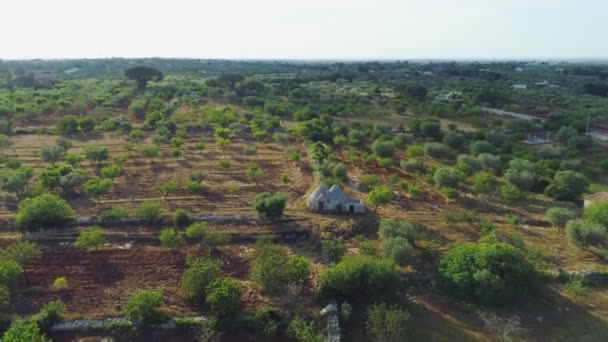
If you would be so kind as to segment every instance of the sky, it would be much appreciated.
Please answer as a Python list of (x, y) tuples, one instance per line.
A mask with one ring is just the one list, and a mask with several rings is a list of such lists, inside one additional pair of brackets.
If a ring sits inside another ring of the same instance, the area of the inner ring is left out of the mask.
[(131, 57), (168, 57), (246, 59), (338, 59), (355, 60), (378, 59), (537, 59), (608, 58), (608, 0), (304, 0), (20, 0), (0, 0), (0, 59)]

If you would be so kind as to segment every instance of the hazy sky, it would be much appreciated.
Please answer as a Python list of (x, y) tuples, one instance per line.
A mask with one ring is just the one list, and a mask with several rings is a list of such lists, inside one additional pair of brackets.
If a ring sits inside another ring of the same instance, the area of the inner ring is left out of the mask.
[(608, 58), (608, 0), (304, 0), (42, 0), (0, 0), (0, 59), (25, 58), (132, 57), (150, 56), (208, 58), (371, 59), (461, 58)]

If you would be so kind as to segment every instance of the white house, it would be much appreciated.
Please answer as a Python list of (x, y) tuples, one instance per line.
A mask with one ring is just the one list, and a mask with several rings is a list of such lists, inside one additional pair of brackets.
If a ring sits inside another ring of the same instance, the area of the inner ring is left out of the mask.
[(513, 84), (512, 87), (513, 89), (518, 90), (525, 90), (527, 89), (527, 85), (525, 84)]
[(322, 184), (308, 196), (307, 203), (309, 210), (320, 212), (345, 212), (353, 214), (358, 213), (365, 213), (365, 205), (362, 200), (349, 197), (343, 192), (339, 186), (334, 185), (329, 189), (323, 184)]
[(608, 202), (608, 192), (598, 192), (598, 193), (585, 197), (584, 202), (584, 207), (586, 207), (594, 203), (601, 202)]

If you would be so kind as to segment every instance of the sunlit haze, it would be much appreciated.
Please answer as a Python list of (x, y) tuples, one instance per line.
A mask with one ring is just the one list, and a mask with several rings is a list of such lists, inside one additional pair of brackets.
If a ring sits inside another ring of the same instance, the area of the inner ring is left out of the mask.
[(428, 58), (445, 59), (468, 58), (608, 58), (608, 46), (604, 43), (608, 33), (606, 18), (608, 0), (523, 0), (501, 1), (475, 0), (315, 0), (300, 1), (258, 0), (183, 0), (161, 1), (101, 0), (2, 0), (0, 59), (38, 58), (123, 57), (157, 56), (162, 57), (270, 59), (403, 59)]

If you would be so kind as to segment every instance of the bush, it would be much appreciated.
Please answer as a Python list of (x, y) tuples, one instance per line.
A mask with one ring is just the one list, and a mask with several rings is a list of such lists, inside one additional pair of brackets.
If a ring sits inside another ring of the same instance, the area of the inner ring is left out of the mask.
[(589, 222), (599, 224), (603, 226), (608, 230), (608, 202), (595, 202), (584, 208), (584, 218)]
[(181, 227), (185, 226), (190, 223), (190, 216), (189, 214), (186, 210), (182, 209), (176, 209), (173, 216), (173, 220), (175, 225), (179, 227)]
[(478, 244), (464, 244), (450, 250), (440, 261), (436, 279), (438, 286), (455, 297), (476, 301), (485, 304), (504, 304), (509, 303), (528, 295), (536, 279), (536, 273), (521, 250), (513, 246), (502, 243), (480, 243)]
[(330, 263), (339, 262), (346, 253), (347, 252), (347, 248), (345, 244), (339, 240), (335, 238), (327, 238), (321, 240), (322, 250), (322, 256), (326, 261)]
[(287, 251), (284, 247), (273, 244), (267, 241), (260, 241), (256, 243), (252, 261), (250, 265), (250, 276), (253, 281), (262, 287), (263, 290), (272, 293), (283, 291), (288, 278), (288, 256)]
[(67, 289), (68, 287), (68, 282), (66, 278), (67, 277), (61, 276), (63, 277), (57, 277), (54, 281), (52, 286), (54, 290), (60, 290)]
[(490, 170), (496, 173), (501, 170), (502, 166), (502, 163), (500, 159), (500, 156), (492, 154), (486, 153), (482, 153), (477, 156), (482, 168), (487, 171)]
[(405, 220), (384, 219), (380, 222), (379, 231), (378, 233), (381, 240), (385, 240), (391, 238), (397, 237), (401, 237), (405, 239), (408, 243), (414, 245), (416, 240), (418, 236), (418, 232), (415, 226), (411, 223)]
[(456, 187), (465, 176), (458, 170), (454, 168), (450, 167), (442, 167), (436, 170), (433, 176), (433, 179), (436, 185), (441, 188), (446, 187)]
[(372, 188), (376, 186), (380, 181), (379, 177), (377, 175), (373, 174), (368, 174), (370, 175), (365, 175), (361, 177), (361, 178), (360, 184), (362, 191), (368, 191)]
[(103, 221), (118, 221), (129, 218), (130, 215), (127, 209), (120, 207), (114, 207), (105, 211), (100, 214), (100, 219)]
[(35, 322), (21, 321), (15, 321), (4, 334), (2, 340), (4, 342), (51, 342), (51, 339), (47, 338), (44, 334), (40, 328)]
[(588, 223), (578, 220), (571, 220), (567, 222), (565, 230), (568, 241), (572, 244), (584, 250), (585, 250), (590, 246), (597, 246), (601, 247), (606, 245), (608, 241), (608, 233), (605, 227), (595, 223)]
[(16, 215), (16, 224), (20, 227), (26, 229), (42, 228), (51, 226), (55, 226), (71, 222), (75, 219), (75, 215), (71, 207), (66, 201), (55, 195), (46, 193), (32, 198), (25, 199), (19, 203)]
[(476, 156), (480, 156), (478, 155), (486, 153), (489, 154), (496, 154), (497, 151), (495, 146), (488, 142), (483, 140), (481, 141), (476, 141), (470, 144), (470, 151), (471, 155)]
[(393, 342), (398, 342), (407, 340), (407, 328), (410, 315), (406, 310), (398, 308), (396, 305), (390, 307), (383, 303), (381, 304), (375, 304), (369, 307), (367, 311), (367, 319), (365, 323), (366, 332), (374, 341)]
[(202, 240), (207, 236), (208, 226), (207, 222), (195, 222), (190, 225), (186, 230), (186, 236), (189, 238), (193, 239)]
[(324, 297), (329, 298), (349, 299), (364, 298), (370, 300), (374, 300), (385, 296), (392, 293), (399, 287), (400, 277), (398, 267), (393, 261), (380, 259), (374, 257), (361, 255), (347, 256), (339, 263), (331, 267), (322, 274), (320, 282), (320, 292)]
[(11, 292), (9, 288), (6, 285), (0, 284), (0, 310), (6, 310), (10, 307), (11, 297)]
[(17, 286), (20, 275), (24, 272), (22, 266), (13, 260), (4, 260), (0, 262), (0, 285), (4, 285), (10, 289), (13, 289)]
[(452, 155), (452, 153), (449, 147), (442, 143), (428, 143), (424, 145), (424, 154), (427, 156), (437, 159), (449, 159)]
[(102, 228), (97, 226), (98, 227), (92, 227), (84, 229), (80, 233), (75, 243), (75, 247), (82, 250), (86, 250), (97, 249), (99, 245), (105, 243), (105, 239)]
[(65, 310), (65, 304), (60, 300), (55, 300), (47, 303), (42, 307), (40, 311), (31, 317), (31, 320), (35, 322), (43, 329), (48, 329), (54, 324), (61, 321), (63, 314)]
[(309, 259), (305, 257), (301, 256), (290, 256), (288, 260), (287, 267), (287, 278), (292, 282), (298, 284), (306, 284), (310, 280), (311, 270), (311, 263)]
[(21, 265), (24, 265), (32, 261), (40, 258), (42, 254), (40, 247), (36, 244), (32, 242), (26, 241), (14, 241), (6, 247), (0, 251), (0, 260), (12, 260), (16, 262)]
[(407, 156), (411, 158), (415, 158), (424, 156), (425, 152), (424, 151), (424, 147), (420, 145), (409, 145), (405, 152)]
[(163, 213), (160, 202), (152, 201), (145, 201), (136, 208), (135, 213), (135, 217), (145, 220), (152, 223), (158, 222), (162, 221)]
[(385, 258), (392, 260), (397, 264), (403, 264), (407, 262), (410, 256), (411, 252), (411, 246), (405, 238), (398, 236), (387, 238), (382, 240), (382, 247), (383, 253)]
[(157, 317), (159, 308), (161, 307), (163, 294), (162, 290), (138, 290), (132, 295), (131, 295), (126, 304), (124, 312), (127, 317), (132, 320), (147, 322)]
[(368, 201), (374, 206), (374, 210), (377, 211), (378, 207), (383, 204), (388, 204), (393, 200), (394, 196), (392, 191), (390, 188), (382, 186), (383, 187), (378, 187), (368, 193)]
[(471, 175), (477, 172), (481, 169), (481, 165), (480, 161), (476, 158), (466, 154), (462, 154), (457, 157), (457, 161), (456, 168), (465, 174)]
[(159, 238), (162, 247), (168, 248), (172, 250), (175, 250), (183, 246), (185, 243), (183, 236), (172, 228), (167, 228), (161, 230)]
[(223, 317), (233, 315), (238, 311), (241, 294), (241, 288), (240, 284), (237, 280), (230, 278), (220, 278), (214, 280), (209, 286), (207, 290), (206, 302), (210, 305), (212, 311), (218, 316)]
[(463, 133), (462, 132), (454, 131), (449, 131), (444, 135), (443, 142), (450, 147), (455, 149), (459, 149), (463, 147), (466, 141), (466, 139)]
[(93, 178), (88, 180), (85, 184), (85, 191), (87, 195), (96, 199), (99, 201), (100, 196), (107, 193), (110, 189), (112, 185), (111, 180), (107, 179)]
[(535, 175), (529, 171), (525, 170), (520, 171), (511, 168), (506, 171), (505, 175), (505, 179), (510, 183), (516, 186), (522, 190), (527, 191), (533, 187), (535, 183)]
[(477, 192), (482, 195), (488, 195), (495, 192), (498, 184), (497, 178), (491, 174), (487, 172), (482, 172), (474, 177), (473, 184), (473, 189)]
[(256, 196), (254, 200), (254, 207), (258, 214), (260, 218), (274, 220), (283, 216), (283, 212), (285, 208), (286, 202), (286, 198), (283, 194), (279, 192), (273, 193), (266, 192)]
[(425, 172), (425, 169), (424, 164), (422, 159), (412, 159), (408, 160), (402, 160), (400, 163), (400, 167), (409, 173), (421, 173)]
[(188, 260), (187, 265), (188, 266), (182, 275), (180, 281), (180, 287), (185, 293), (187, 297), (196, 302), (201, 303), (206, 299), (207, 293), (207, 289), (213, 281), (222, 275), (219, 262), (214, 260), (203, 258), (198, 258), (196, 259)]
[(393, 157), (394, 153), (395, 146), (393, 142), (391, 141), (386, 141), (378, 139), (372, 143), (371, 148), (372, 150), (376, 155), (377, 156), (381, 158), (389, 158)]
[(569, 170), (564, 171), (560, 171), (555, 174), (553, 181), (545, 190), (546, 194), (560, 200), (574, 200), (580, 196), (581, 194), (585, 192), (589, 184), (588, 180), (583, 174)]
[(313, 322), (308, 322), (300, 317), (295, 317), (290, 323), (287, 330), (288, 334), (292, 337), (299, 342), (325, 342), (326, 340), (324, 335), (316, 331)]
[(557, 207), (553, 208), (549, 208), (546, 212), (545, 216), (548, 221), (555, 227), (560, 228), (564, 228), (567, 222), (575, 218), (575, 213), (571, 210), (564, 208), (560, 208)]
[(503, 185), (500, 189), (500, 194), (502, 199), (510, 202), (514, 202), (521, 201), (526, 199), (526, 193), (516, 186), (511, 184), (505, 184), (507, 185)]

